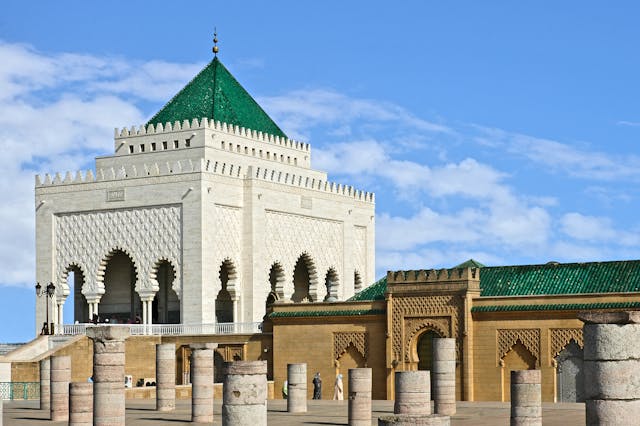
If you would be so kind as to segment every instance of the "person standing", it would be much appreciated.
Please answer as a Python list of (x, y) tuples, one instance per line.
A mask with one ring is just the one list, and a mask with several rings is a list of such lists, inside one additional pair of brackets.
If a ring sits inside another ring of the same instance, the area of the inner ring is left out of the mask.
[(314, 400), (320, 400), (322, 396), (322, 381), (320, 377), (320, 373), (316, 372), (313, 379), (313, 384), (314, 388), (313, 397)]
[(342, 374), (337, 374), (335, 382), (333, 400), (343, 400), (343, 383), (342, 378), (343, 378)]

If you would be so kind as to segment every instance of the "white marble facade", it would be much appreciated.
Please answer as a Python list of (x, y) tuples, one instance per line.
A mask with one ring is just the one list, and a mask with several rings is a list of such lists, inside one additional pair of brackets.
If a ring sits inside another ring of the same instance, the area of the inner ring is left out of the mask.
[[(121, 320), (140, 316), (144, 322), (216, 323), (216, 298), (220, 299), (219, 309), (230, 309), (220, 322), (255, 322), (264, 318), (266, 300), (303, 301), (343, 300), (374, 280), (374, 195), (327, 181), (326, 173), (311, 169), (310, 145), (204, 119), (115, 132), (115, 154), (96, 158), (96, 172), (36, 177), (35, 193), (37, 281), (45, 286), (53, 281), (57, 293), (51, 301), (50, 322), (60, 322), (63, 309), (74, 309), (76, 321), (87, 321), (94, 313)], [(45, 320), (44, 298), (36, 300), (37, 332)], [(72, 290), (67, 276), (75, 274), (75, 307), (64, 304)]]

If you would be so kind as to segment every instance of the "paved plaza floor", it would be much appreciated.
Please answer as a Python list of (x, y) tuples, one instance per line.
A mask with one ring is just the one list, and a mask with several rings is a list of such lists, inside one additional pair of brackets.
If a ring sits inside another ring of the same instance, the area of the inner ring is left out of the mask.
[[(286, 414), (286, 401), (274, 400), (268, 402), (268, 421), (270, 425), (286, 426), (295, 425), (347, 425), (347, 401), (309, 401), (307, 414)], [(177, 401), (176, 411), (171, 413), (160, 413), (155, 411), (155, 401), (141, 401), (127, 400), (126, 425), (170, 425), (175, 426), (182, 423), (190, 423), (190, 401)], [(451, 425), (474, 425), (478, 426), (509, 425), (510, 403), (488, 402), (458, 402), (458, 413), (451, 420)], [(51, 425), (66, 425), (66, 422), (52, 422), (48, 420), (49, 413), (38, 409), (39, 402), (34, 401), (4, 401), (4, 426)], [(544, 403), (543, 408), (543, 424), (551, 426), (585, 425), (584, 404), (560, 404)], [(372, 425), (377, 425), (378, 416), (393, 413), (393, 401), (373, 401)], [(215, 425), (220, 425), (221, 401), (215, 401)]]

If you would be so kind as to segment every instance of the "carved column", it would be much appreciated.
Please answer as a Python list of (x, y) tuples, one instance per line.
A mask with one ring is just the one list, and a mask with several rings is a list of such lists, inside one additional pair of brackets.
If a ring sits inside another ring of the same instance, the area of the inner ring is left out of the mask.
[(198, 423), (213, 423), (213, 404), (214, 382), (214, 350), (217, 346), (217, 344), (206, 343), (190, 345), (191, 351), (191, 371), (192, 393), (192, 404), (191, 421)]
[(165, 344), (156, 344), (156, 410), (161, 411), (171, 411), (175, 410), (175, 370), (176, 360), (174, 343), (169, 343)]
[(50, 396), (51, 400), (50, 405), (50, 419), (53, 421), (68, 421), (69, 417), (69, 385), (71, 378), (71, 358), (68, 356), (51, 356), (50, 372), (51, 382)]
[(511, 413), (510, 422), (511, 426), (542, 426), (541, 385), (541, 370), (518, 370), (516, 371), (511, 371), (511, 389)]
[(222, 425), (226, 426), (267, 425), (267, 361), (237, 361), (225, 364), (225, 376), (223, 387)]
[(94, 399), (93, 404), (94, 410), (94, 426), (108, 426), (125, 425), (125, 389), (124, 385), (125, 365), (125, 340), (129, 335), (129, 328), (121, 326), (101, 326), (87, 328), (87, 336), (93, 340), (94, 346), (93, 379)]
[(586, 425), (613, 424), (617, 425), (638, 424), (640, 417), (640, 380), (638, 373), (640, 366), (640, 312), (596, 313), (581, 313), (578, 318), (584, 321), (584, 376), (586, 404)]
[(349, 426), (371, 426), (372, 390), (372, 368), (356, 368), (348, 370), (349, 395), (348, 398), (348, 422)]
[(40, 410), (50, 410), (50, 359), (49, 357), (40, 361)]

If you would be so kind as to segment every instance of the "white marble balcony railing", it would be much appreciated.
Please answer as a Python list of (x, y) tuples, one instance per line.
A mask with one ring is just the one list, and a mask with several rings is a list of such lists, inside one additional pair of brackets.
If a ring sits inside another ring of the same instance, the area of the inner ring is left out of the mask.
[[(253, 334), (262, 332), (262, 322), (252, 322), (250, 323), (227, 323), (205, 324), (150, 324), (146, 325), (142, 324), (108, 324), (120, 327), (129, 327), (131, 335), (214, 335), (221, 334), (225, 335), (234, 334)], [(92, 323), (86, 324), (64, 324), (62, 330), (62, 334), (67, 335), (78, 335), (85, 334), (87, 328), (96, 326)]]

